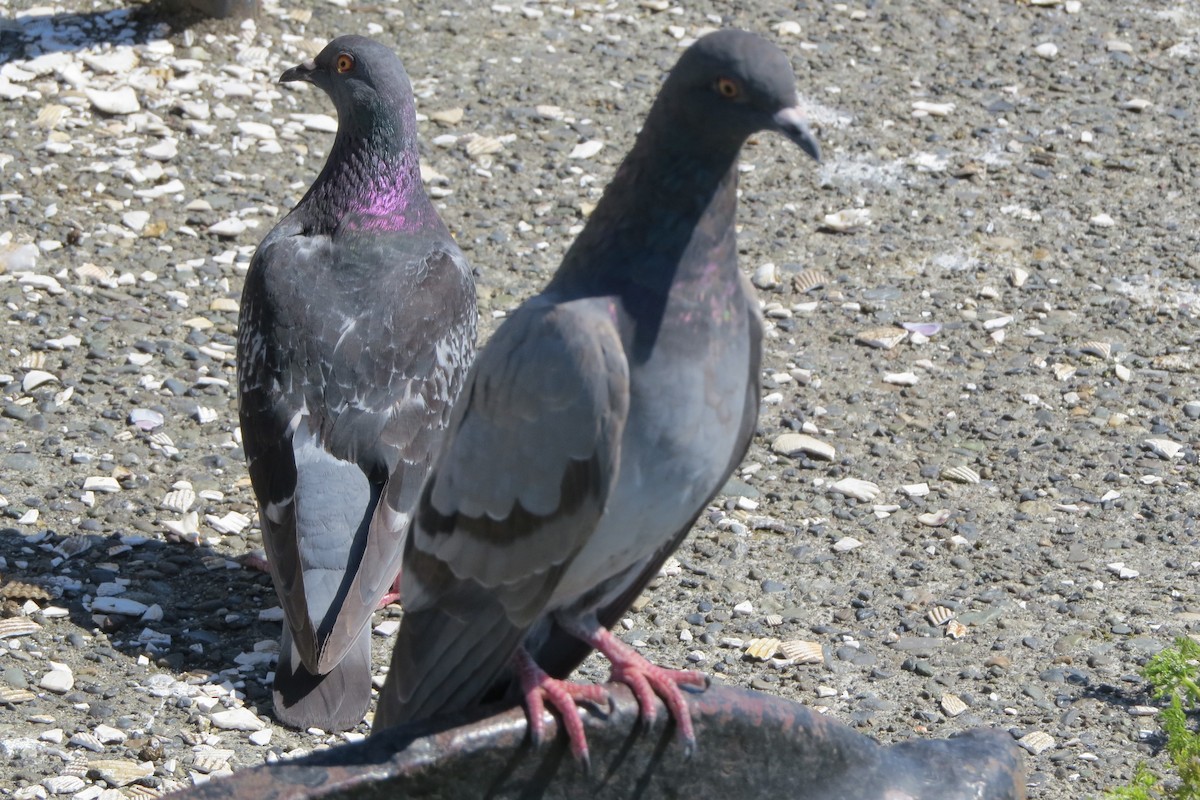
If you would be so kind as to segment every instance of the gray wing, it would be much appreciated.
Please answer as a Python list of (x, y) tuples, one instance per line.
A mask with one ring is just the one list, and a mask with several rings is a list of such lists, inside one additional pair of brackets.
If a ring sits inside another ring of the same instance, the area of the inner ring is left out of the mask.
[(435, 468), (422, 493), (406, 543), (402, 593), (405, 613), (376, 714), (376, 728), (460, 710), (478, 703), (504, 671), (527, 630), (541, 614), (562, 573), (595, 528), (617, 474), (620, 443), (629, 403), (628, 367), (611, 311), (604, 300), (583, 300), (558, 306), (534, 299), (499, 329), (473, 368)]
[(406, 520), (474, 351), (475, 303), (469, 272), (456, 246), (436, 247), (419, 258), (407, 258), (405, 242), (382, 238), (349, 249), (326, 238), (285, 232), (263, 243), (247, 275), (239, 334), (239, 394), (243, 439), (252, 480), (260, 503), (265, 549), (298, 659), (311, 673), (326, 673), (339, 663), (362, 635), (373, 611), (399, 569)]

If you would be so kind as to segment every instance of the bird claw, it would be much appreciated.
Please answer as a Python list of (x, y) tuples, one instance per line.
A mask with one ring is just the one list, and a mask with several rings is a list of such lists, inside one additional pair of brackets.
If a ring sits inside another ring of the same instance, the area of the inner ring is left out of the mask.
[(526, 706), (530, 738), (535, 746), (540, 747), (545, 739), (545, 707), (547, 702), (558, 712), (562, 720), (562, 727), (567, 736), (572, 754), (586, 774), (590, 774), (590, 758), (583, 721), (576, 704), (585, 702), (598, 707), (606, 705), (612, 710), (612, 698), (603, 687), (592, 684), (579, 684), (552, 678), (542, 670), (524, 648), (519, 648), (515, 656), (516, 665)]

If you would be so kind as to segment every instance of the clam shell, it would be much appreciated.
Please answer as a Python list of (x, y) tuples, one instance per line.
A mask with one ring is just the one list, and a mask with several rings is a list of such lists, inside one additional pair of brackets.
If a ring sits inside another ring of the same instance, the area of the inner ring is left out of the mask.
[(86, 731), (81, 731), (72, 735), (69, 740), (69, 744), (95, 752), (104, 752), (106, 746), (93, 734)]
[(836, 455), (836, 447), (806, 434), (792, 433), (785, 433), (776, 438), (772, 443), (772, 450), (779, 455), (792, 456), (798, 453), (804, 453), (814, 457), (832, 461)]
[(869, 481), (853, 478), (845, 478), (836, 482), (829, 487), (830, 491), (857, 499), (866, 502), (872, 501), (881, 493), (878, 485)]
[(1029, 277), (1030, 273), (1024, 269), (1019, 267), (1015, 267), (1010, 270), (1009, 277), (1010, 284), (1015, 288), (1020, 288), (1025, 284)]
[(872, 347), (889, 350), (897, 346), (909, 335), (908, 331), (892, 327), (882, 327), (869, 329), (858, 333), (855, 338), (856, 342)]
[(41, 586), (20, 581), (11, 581), (0, 585), (0, 597), (8, 599), (35, 600), (49, 600), (53, 598), (49, 590)]
[(250, 524), (250, 518), (234, 510), (219, 518), (214, 515), (206, 515), (205, 520), (208, 525), (223, 534), (238, 534)]
[(753, 658), (765, 661), (774, 656), (782, 644), (781, 640), (774, 638), (756, 638), (749, 641), (745, 653)]
[(799, 640), (790, 640), (781, 644), (780, 649), (785, 658), (789, 659), (798, 664), (818, 664), (824, 661), (823, 646), (818, 642)]
[(195, 503), (197, 495), (192, 489), (185, 488), (171, 491), (166, 494), (160, 503), (160, 508), (182, 514), (190, 510)]
[(52, 794), (58, 795), (67, 794), (74, 794), (84, 789), (86, 785), (85, 781), (80, 777), (72, 775), (59, 775), (44, 779), (41, 784)]
[(1170, 460), (1179, 456), (1184, 448), (1182, 444), (1168, 439), (1160, 438), (1153, 438), (1144, 440), (1143, 444), (1152, 452), (1163, 459)]
[(957, 717), (969, 708), (967, 704), (960, 698), (956, 695), (948, 693), (942, 696), (940, 700), (940, 705), (943, 712), (949, 717)]
[(1108, 360), (1111, 357), (1112, 347), (1111, 343), (1098, 341), (1086, 341), (1080, 347), (1080, 352), (1098, 357), (1104, 360)]
[(944, 624), (950, 620), (955, 616), (955, 612), (951, 609), (947, 607), (939, 605), (930, 610), (926, 616), (929, 622), (935, 626)]
[(947, 509), (942, 509), (934, 512), (928, 512), (918, 515), (918, 521), (922, 524), (931, 527), (939, 527), (943, 525), (950, 519), (952, 512)]
[(496, 139), (490, 137), (479, 135), (472, 135), (466, 138), (465, 150), (468, 156), (473, 158), (498, 152), (503, 149), (503, 143)]
[(216, 410), (209, 407), (198, 406), (194, 415), (199, 424), (208, 424), (214, 422), (218, 419), (218, 414)]
[(45, 352), (39, 351), (28, 353), (28, 354), (21, 358), (19, 362), (20, 367), (27, 370), (44, 368), (47, 360)]
[(129, 422), (141, 430), (150, 431), (157, 429), (163, 425), (165, 420), (163, 414), (157, 411), (151, 409), (141, 408), (134, 408), (129, 415)]
[(1068, 364), (1056, 363), (1051, 365), (1051, 369), (1059, 381), (1066, 381), (1074, 377), (1077, 372), (1077, 368)]
[(942, 470), (941, 477), (945, 479), (960, 483), (971, 484), (978, 484), (981, 479), (979, 474), (974, 470), (965, 466), (954, 466)]
[(851, 208), (824, 215), (820, 229), (837, 233), (851, 233), (862, 229), (871, 224), (871, 212), (869, 208)]
[(0, 620), (0, 639), (31, 634), (41, 630), (41, 626), (32, 620), (21, 617), (13, 617)]
[(781, 625), (783, 622), (783, 616), (776, 614), (768, 614), (765, 618), (765, 623), (773, 627)]
[(1017, 744), (1029, 752), (1033, 755), (1039, 755), (1049, 749), (1055, 747), (1054, 739), (1048, 734), (1042, 731), (1034, 731), (1017, 740)]
[(89, 777), (102, 779), (111, 786), (122, 787), (154, 775), (154, 767), (153, 762), (138, 763), (114, 759), (112, 760), (99, 760), (90, 762), (88, 770)]
[(754, 286), (760, 289), (769, 289), (773, 288), (779, 284), (779, 273), (778, 269), (774, 263), (768, 262), (759, 266), (754, 272), (751, 279)]
[(36, 698), (36, 696), (33, 692), (23, 689), (0, 686), (0, 705), (25, 703)]
[(830, 279), (824, 271), (814, 268), (809, 268), (800, 272), (792, 278), (792, 282), (794, 291), (803, 294), (822, 287), (830, 283)]
[(76, 754), (67, 765), (62, 774), (77, 776), (81, 778), (86, 776), (89, 764), (87, 757), (81, 754)]
[(945, 636), (954, 639), (960, 639), (965, 637), (968, 632), (967, 626), (952, 618), (946, 623)]

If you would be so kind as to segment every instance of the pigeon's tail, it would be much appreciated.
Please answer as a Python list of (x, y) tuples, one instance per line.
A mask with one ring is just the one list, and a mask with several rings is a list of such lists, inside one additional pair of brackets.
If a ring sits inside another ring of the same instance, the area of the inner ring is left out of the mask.
[(292, 642), (289, 628), (284, 625), (280, 656), (274, 680), (274, 707), (277, 718), (285, 724), (300, 729), (315, 727), (328, 731), (342, 731), (352, 728), (363, 720), (369, 705), (371, 692), (371, 655), (369, 630), (364, 629), (339, 663), (324, 675), (314, 675), (304, 667)]
[(472, 613), (463, 616), (452, 614), (437, 606), (406, 613), (398, 633), (386, 682), (380, 694), (373, 725), (374, 730), (458, 712), (477, 706), (489, 698), (492, 690), (505, 684), (504, 678), (525, 631), (511, 623), (497, 603), (487, 607), (486, 602)]

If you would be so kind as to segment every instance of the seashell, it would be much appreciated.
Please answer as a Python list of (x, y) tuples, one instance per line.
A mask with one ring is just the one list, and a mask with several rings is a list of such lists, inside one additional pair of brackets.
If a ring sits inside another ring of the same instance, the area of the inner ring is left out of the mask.
[(941, 323), (931, 322), (919, 322), (915, 323), (909, 322), (901, 323), (901, 327), (910, 332), (915, 334), (919, 334), (926, 337), (931, 337), (940, 332), (943, 327)]
[(190, 510), (196, 500), (197, 495), (192, 489), (187, 488), (170, 491), (166, 494), (160, 502), (160, 508), (182, 514)]
[(107, 760), (90, 761), (88, 769), (88, 777), (102, 779), (112, 787), (122, 787), (154, 775), (154, 763), (149, 761), (140, 763), (122, 760)]
[(99, 266), (93, 263), (87, 262), (75, 268), (75, 273), (81, 280), (92, 281), (98, 283), (107, 283), (111, 281), (114, 273), (113, 269)]
[(836, 552), (849, 552), (863, 545), (861, 541), (853, 537), (846, 536), (834, 543), (833, 548)]
[(1089, 341), (1083, 343), (1080, 347), (1080, 352), (1098, 357), (1104, 360), (1108, 360), (1111, 356), (1112, 347), (1111, 343), (1096, 341)]
[[(598, 154), (604, 147), (604, 142), (597, 140), (587, 140), (576, 145), (568, 155), (570, 159), (582, 160), (591, 158)], [(470, 145), (467, 146), (469, 151)]]
[(900, 491), (910, 497), (922, 497), (926, 496), (931, 492), (927, 483), (918, 483), (900, 486)]
[(69, 744), (95, 752), (104, 752), (105, 746), (96, 736), (89, 732), (85, 731), (81, 731), (72, 735), (69, 740)]
[(36, 698), (36, 694), (28, 690), (4, 686), (0, 686), (0, 705), (25, 703)]
[(172, 779), (162, 779), (162, 789), (141, 785), (134, 785), (125, 787), (123, 792), (124, 796), (130, 800), (152, 800), (155, 798), (161, 797), (164, 793), (168, 793), (184, 787), (183, 782)]
[(41, 626), (32, 620), (24, 617), (14, 617), (0, 620), (0, 639), (16, 636), (26, 635), (34, 633), (41, 629)]
[(775, 627), (783, 624), (783, 616), (776, 614), (767, 614), (764, 621), (767, 625)]
[(850, 233), (863, 229), (871, 224), (871, 212), (869, 208), (854, 208), (840, 210), (833, 213), (824, 215), (820, 229), (837, 233)]
[(1051, 364), (1051, 369), (1058, 380), (1063, 381), (1070, 380), (1077, 372), (1077, 368), (1071, 365), (1059, 363)]
[(899, 373), (888, 373), (883, 376), (883, 382), (891, 385), (908, 386), (915, 386), (919, 381), (919, 377), (914, 373), (912, 371)]
[(47, 359), (45, 353), (41, 351), (37, 351), (28, 354), (19, 361), (19, 367), (26, 370), (42, 369), (45, 367)]
[(1017, 740), (1017, 744), (1033, 755), (1039, 755), (1049, 749), (1055, 747), (1054, 739), (1049, 735), (1042, 731), (1033, 731)]
[(256, 46), (248, 46), (236, 54), (235, 58), (238, 63), (253, 69), (265, 69), (269, 62), (270, 51), (265, 47), (254, 45)]
[(1030, 273), (1026, 270), (1020, 267), (1015, 267), (1010, 270), (1009, 277), (1010, 284), (1015, 288), (1021, 288), (1028, 280)]
[(960, 698), (956, 695), (948, 693), (942, 696), (940, 700), (940, 706), (943, 712), (949, 717), (957, 717), (969, 708), (967, 704)]
[(88, 767), (88, 761), (87, 757), (81, 754), (76, 754), (70, 761), (62, 774), (71, 775), (82, 778), (86, 776)]
[(814, 268), (808, 268), (803, 270), (793, 277), (792, 282), (794, 291), (803, 294), (822, 287), (830, 283), (830, 279), (824, 271)]
[(152, 444), (164, 449), (174, 449), (173, 439), (169, 435), (162, 431), (158, 431), (150, 436), (149, 440)]
[(951, 518), (951, 511), (947, 509), (941, 509), (935, 512), (928, 512), (918, 515), (918, 521), (922, 524), (931, 527), (939, 527), (945, 524)]
[(233, 755), (232, 751), (215, 749), (209, 751), (196, 753), (193, 763), (193, 768), (198, 772), (206, 774), (222, 770), (226, 768), (230, 759)]
[(983, 321), (983, 327), (985, 331), (997, 331), (1009, 325), (1015, 318), (1011, 315), (1000, 316)]
[(908, 331), (891, 327), (868, 329), (857, 334), (855, 338), (856, 342), (877, 348), (888, 350), (892, 349), (909, 336)]
[(757, 267), (751, 277), (752, 284), (757, 288), (767, 290), (778, 286), (779, 282), (779, 273), (778, 269), (774, 263), (768, 262)]
[(946, 623), (945, 636), (954, 639), (960, 639), (965, 637), (968, 632), (967, 626), (952, 618)]
[(1185, 445), (1168, 439), (1160, 438), (1151, 438), (1143, 441), (1143, 445), (1153, 453), (1161, 458), (1168, 460), (1174, 459), (1180, 455)]
[(205, 522), (219, 533), (224, 534), (238, 534), (250, 524), (251, 520), (245, 515), (235, 511), (232, 511), (219, 518), (214, 515), (206, 515)]
[(951, 608), (939, 605), (931, 609), (926, 616), (929, 622), (933, 625), (938, 626), (946, 623), (955, 616), (955, 612)]
[(57, 127), (62, 120), (66, 117), (69, 112), (68, 107), (56, 104), (48, 104), (40, 109), (35, 121), (36, 125), (49, 129)]
[(1119, 109), (1132, 111), (1140, 113), (1152, 107), (1153, 103), (1147, 99), (1141, 98), (1133, 98), (1119, 104)]
[(85, 479), (82, 487), (84, 491), (88, 491), (106, 493), (116, 493), (122, 490), (119, 483), (115, 478), (108, 476), (90, 476)]
[(872, 501), (881, 493), (878, 485), (869, 481), (853, 478), (845, 478), (836, 482), (829, 487), (830, 491), (866, 502)]
[(503, 149), (503, 143), (496, 139), (489, 137), (476, 134), (470, 134), (462, 138), (465, 140), (465, 151), (469, 157), (476, 158), (485, 155), (493, 154)]
[(824, 654), (822, 645), (817, 642), (798, 640), (791, 640), (781, 644), (780, 649), (784, 657), (789, 659), (798, 664), (817, 664), (824, 662)]
[(960, 483), (971, 484), (978, 484), (981, 479), (979, 474), (974, 470), (969, 467), (963, 466), (954, 466), (942, 470), (941, 477), (945, 479)]
[(41, 784), (52, 794), (74, 794), (84, 789), (86, 785), (85, 781), (81, 777), (72, 775), (59, 775), (44, 779)]
[(938, 103), (926, 101), (914, 101), (912, 104), (914, 117), (934, 116), (943, 117), (947, 116), (953, 112), (955, 108), (955, 103)]
[(756, 638), (749, 641), (745, 651), (747, 655), (757, 659), (765, 661), (773, 657), (779, 649), (782, 643), (779, 639), (773, 638)]
[(836, 450), (833, 446), (806, 434), (790, 433), (785, 433), (776, 438), (771, 445), (773, 451), (778, 454), (791, 457), (798, 453), (803, 453), (826, 460), (833, 460), (836, 454)]
[(96, 73), (107, 74), (127, 74), (137, 66), (139, 60), (137, 55), (130, 47), (121, 47), (105, 53), (89, 53), (85, 51), (79, 56), (81, 60)]
[(58, 378), (52, 374), (38, 369), (31, 369), (25, 375), (22, 380), (22, 392), (29, 393), (45, 384), (53, 382), (58, 382)]
[(68, 559), (88, 551), (95, 545), (96, 541), (93, 537), (84, 535), (68, 536), (53, 549), (66, 559)]
[(157, 411), (151, 409), (139, 408), (134, 408), (129, 415), (129, 422), (141, 430), (146, 431), (151, 431), (163, 425), (165, 420), (164, 415)]
[(0, 585), (0, 597), (7, 599), (36, 600), (52, 600), (52, 594), (48, 590), (41, 586), (20, 581), (10, 581)]
[(194, 416), (199, 424), (208, 424), (214, 422), (218, 419), (218, 414), (216, 410), (209, 407), (197, 406)]

